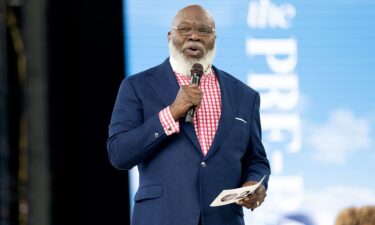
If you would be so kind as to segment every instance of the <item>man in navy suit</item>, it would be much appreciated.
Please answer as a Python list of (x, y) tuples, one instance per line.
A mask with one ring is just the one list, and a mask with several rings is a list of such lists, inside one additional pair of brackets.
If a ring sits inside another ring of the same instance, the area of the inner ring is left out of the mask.
[[(236, 188), (255, 184), (265, 175), (270, 175), (270, 166), (261, 139), (261, 129), (259, 112), (260, 98), (258, 93), (232, 76), (212, 65), (215, 52), (215, 22), (211, 15), (199, 5), (191, 5), (180, 10), (173, 19), (171, 30), (168, 34), (170, 57), (160, 65), (124, 79), (119, 89), (109, 128), (109, 136), (107, 144), (109, 158), (113, 166), (121, 170), (128, 170), (138, 165), (139, 175), (139, 188), (135, 196), (132, 225), (244, 225), (242, 206), (252, 209), (259, 207), (265, 201), (268, 178), (263, 182), (256, 192), (240, 202), (219, 207), (210, 207), (211, 203), (222, 190)], [(201, 64), (204, 72), (199, 85), (190, 83), (190, 70), (195, 63)], [(192, 107), (196, 107), (192, 123), (185, 122), (184, 118), (186, 113)]]

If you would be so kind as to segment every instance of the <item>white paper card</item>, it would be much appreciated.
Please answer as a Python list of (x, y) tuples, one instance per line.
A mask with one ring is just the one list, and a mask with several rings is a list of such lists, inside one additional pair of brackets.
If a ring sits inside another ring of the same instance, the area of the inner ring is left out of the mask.
[(234, 189), (227, 190), (223, 190), (215, 199), (210, 205), (212, 207), (220, 206), (238, 202), (239, 201), (243, 199), (248, 195), (254, 193), (257, 188), (258, 188), (265, 178), (267, 176), (263, 176), (263, 178), (257, 183), (253, 185)]

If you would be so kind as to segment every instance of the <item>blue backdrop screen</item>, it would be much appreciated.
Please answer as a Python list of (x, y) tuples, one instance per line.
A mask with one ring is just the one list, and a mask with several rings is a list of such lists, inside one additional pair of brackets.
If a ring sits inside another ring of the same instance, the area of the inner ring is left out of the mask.
[[(373, 146), (375, 138), (375, 92), (373, 88), (375, 81), (375, 2), (370, 0), (334, 0), (330, 1), (274, 0), (247, 0), (229, 1), (199, 0), (194, 2), (202, 5), (211, 12), (216, 21), (217, 45), (217, 52), (214, 64), (221, 69), (230, 73), (260, 92), (263, 139), (272, 167), (268, 196), (263, 206), (253, 212), (245, 209), (245, 219), (247, 224), (267, 225), (306, 224), (326, 225), (333, 224), (339, 210), (346, 207), (375, 204), (375, 181), (373, 173), (375, 169), (375, 150)], [(167, 33), (170, 29), (172, 19), (178, 10), (192, 3), (188, 1), (173, 1), (163, 0), (153, 3), (143, 0), (126, 0), (124, 4), (124, 9), (127, 77), (159, 64), (168, 57)], [(132, 169), (130, 179), (132, 200), (138, 184), (137, 171)]]

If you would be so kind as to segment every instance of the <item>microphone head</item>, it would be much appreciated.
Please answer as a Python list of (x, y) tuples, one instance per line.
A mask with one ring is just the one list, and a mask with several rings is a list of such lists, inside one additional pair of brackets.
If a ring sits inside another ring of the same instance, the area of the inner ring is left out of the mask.
[(192, 66), (191, 71), (191, 75), (201, 76), (203, 73), (203, 66), (201, 64), (197, 63), (196, 63)]

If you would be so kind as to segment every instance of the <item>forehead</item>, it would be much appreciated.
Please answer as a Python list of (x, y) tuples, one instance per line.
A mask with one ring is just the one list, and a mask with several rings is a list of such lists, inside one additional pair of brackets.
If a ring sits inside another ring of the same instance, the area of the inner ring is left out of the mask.
[(198, 8), (188, 8), (180, 11), (176, 16), (173, 21), (173, 25), (177, 25), (181, 23), (191, 23), (198, 24), (209, 25), (213, 26), (213, 20), (209, 14), (207, 12), (202, 9)]

